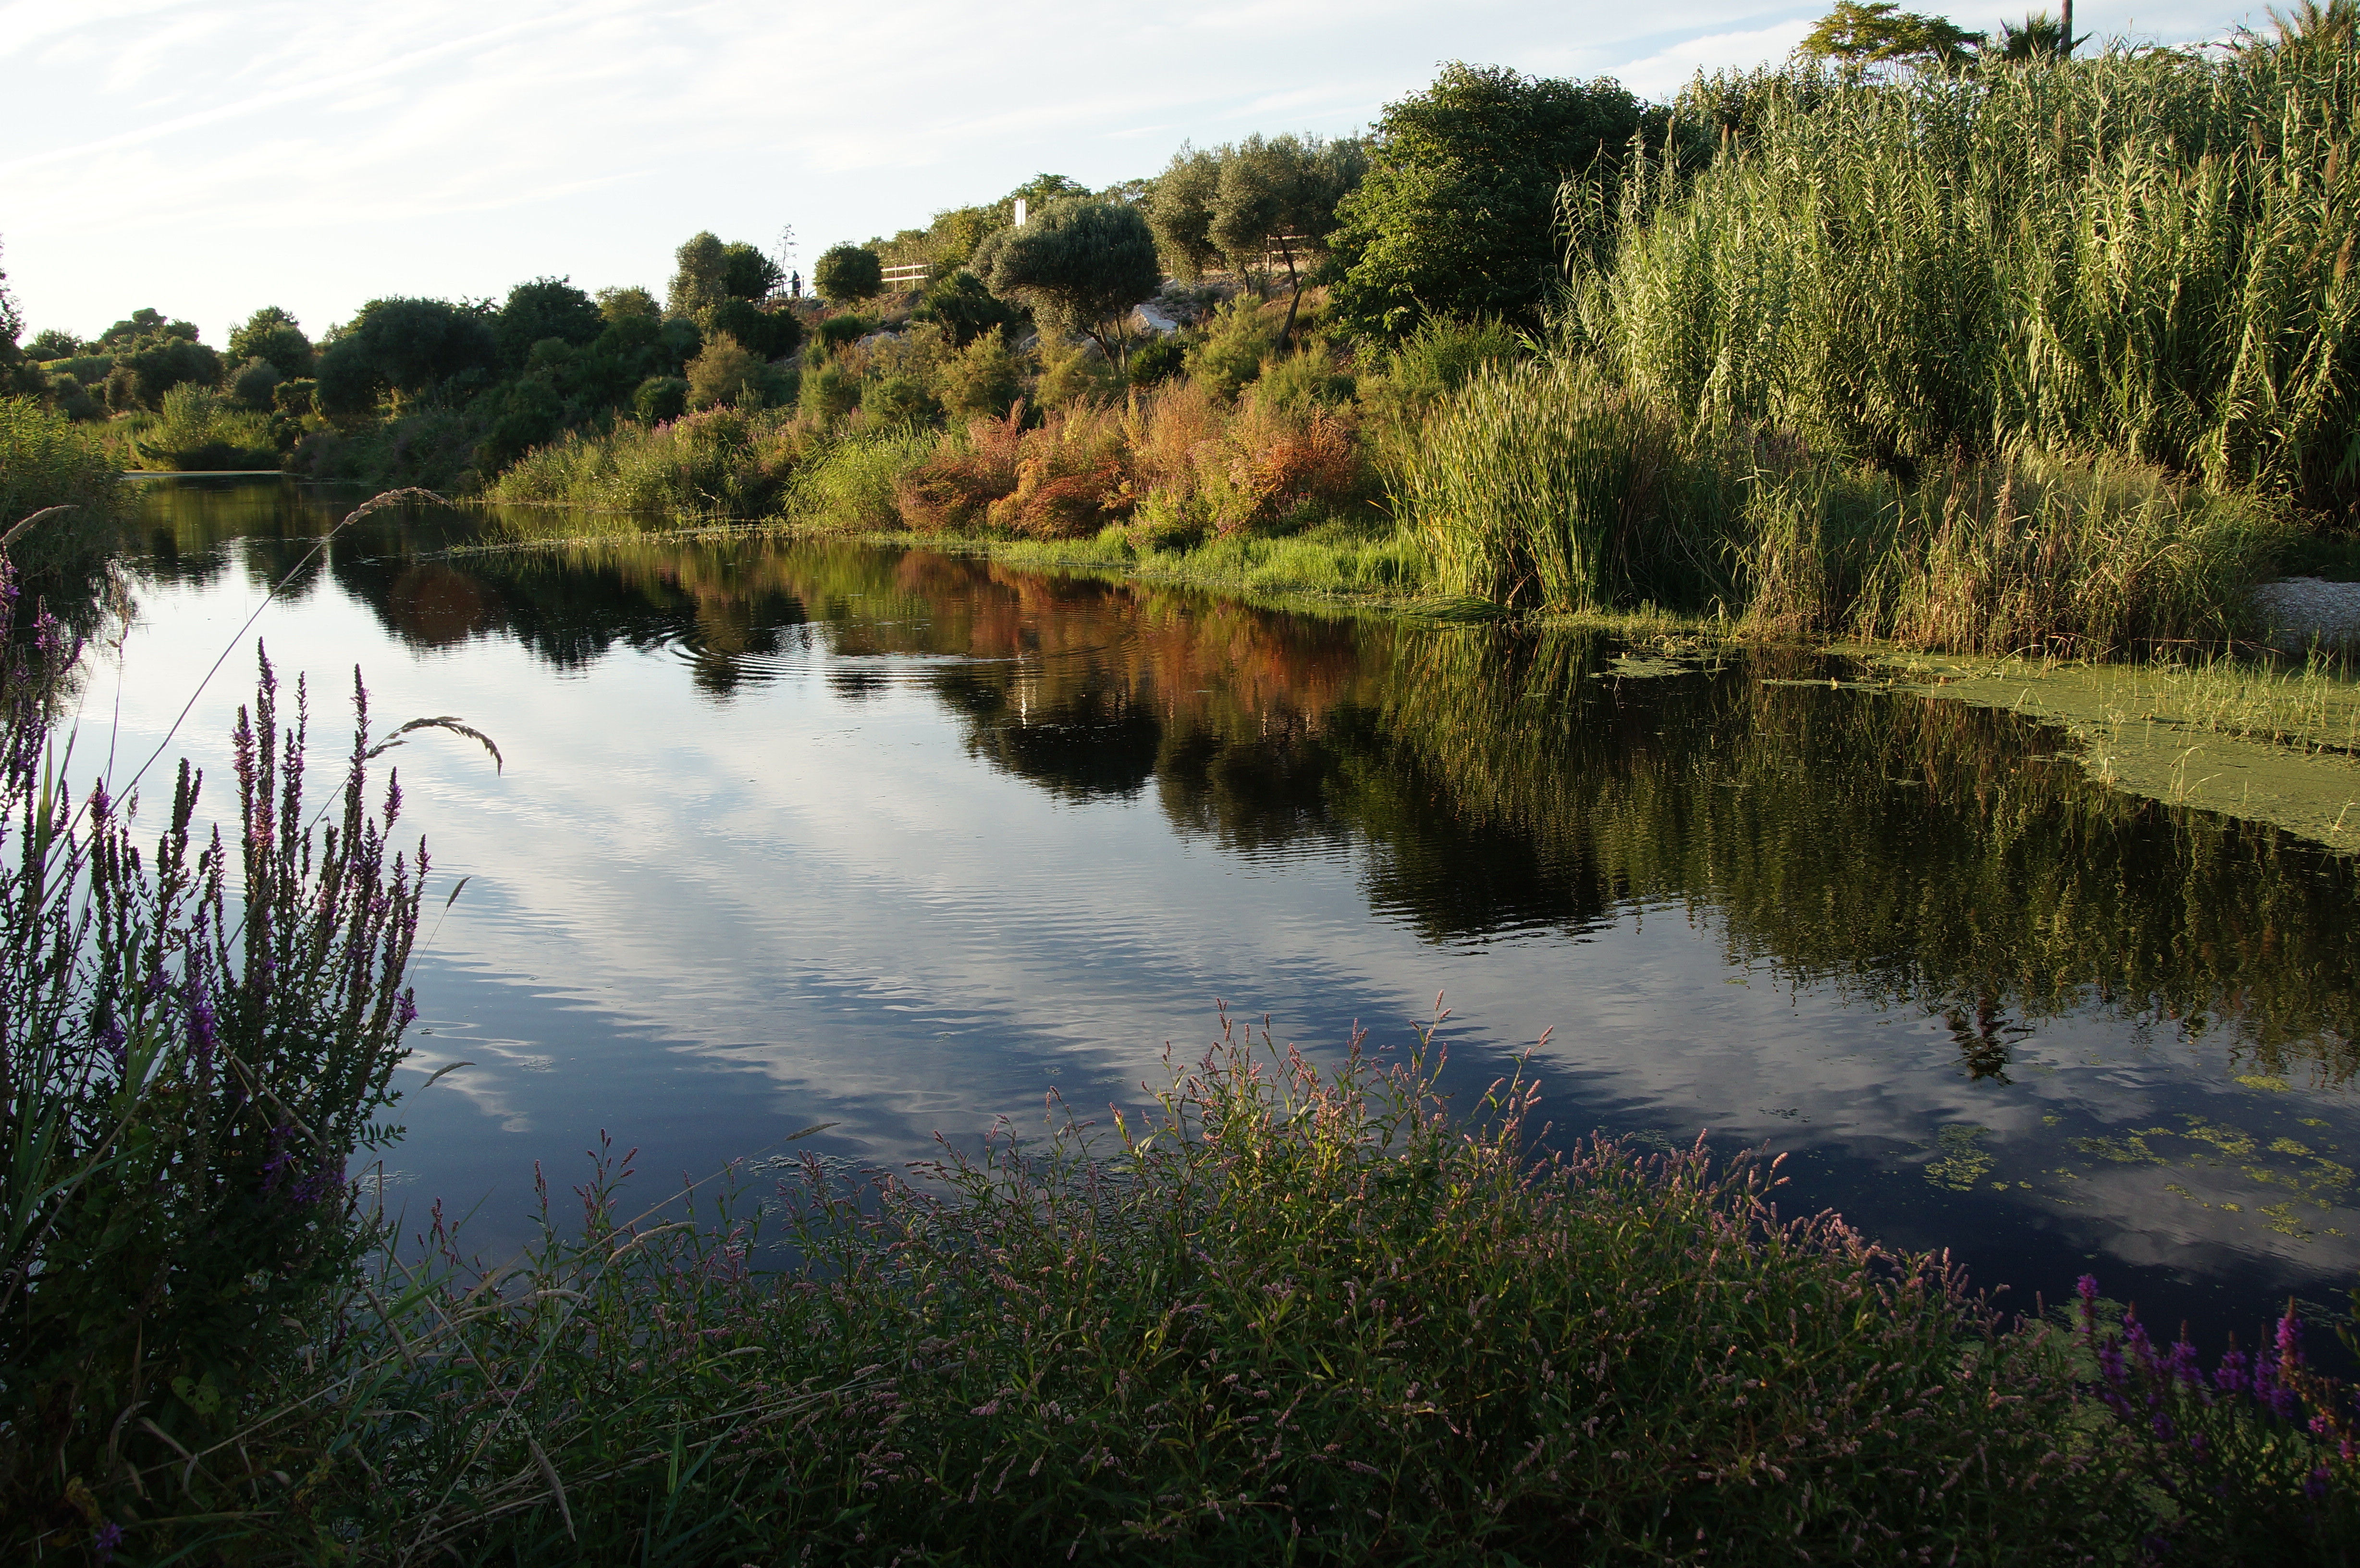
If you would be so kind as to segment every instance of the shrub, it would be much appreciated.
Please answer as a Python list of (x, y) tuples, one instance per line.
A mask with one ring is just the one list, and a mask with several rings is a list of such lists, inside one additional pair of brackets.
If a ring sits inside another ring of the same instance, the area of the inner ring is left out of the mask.
[(694, 410), (726, 406), (759, 407), (762, 400), (762, 381), (766, 364), (725, 332), (714, 336), (686, 368), (688, 406)]
[(1144, 388), (1161, 384), (1182, 373), (1188, 346), (1176, 333), (1153, 338), (1131, 351), (1127, 358), (1125, 367), (1131, 386)]
[(276, 365), (264, 359), (251, 358), (229, 376), (227, 391), (234, 401), (250, 409), (266, 410), (275, 406), (275, 390), (286, 379)]
[(971, 419), (962, 438), (945, 438), (930, 456), (904, 470), (895, 481), (896, 508), (911, 527), (924, 531), (952, 531), (977, 526), (985, 520), (989, 506), (1016, 490), (1022, 441), (1023, 409), (1021, 401), (1012, 404), (1001, 419)]
[(995, 327), (978, 337), (944, 366), (941, 375), (941, 399), (950, 416), (967, 419), (1004, 418), (1023, 395), (1025, 370), (1023, 361), (1009, 347), (1003, 328)]
[(1211, 318), (1204, 335), (1187, 349), (1184, 364), (1190, 377), (1207, 386), (1224, 401), (1234, 400), (1242, 388), (1261, 376), (1265, 361), (1275, 352), (1278, 327), (1259, 301), (1242, 294), (1219, 308)]
[(943, 407), (932, 389), (917, 376), (893, 373), (864, 389), (861, 406), (868, 419), (879, 426), (908, 429), (929, 426), (943, 416)]
[(676, 376), (649, 376), (639, 385), (632, 396), (631, 409), (635, 418), (644, 424), (653, 425), (678, 418), (687, 410), (690, 385), (686, 378)]
[(799, 406), (803, 417), (824, 427), (832, 426), (860, 407), (864, 388), (858, 374), (833, 358), (810, 368), (802, 376), (799, 387)]
[(1093, 343), (1044, 345), (1041, 353), (1041, 371), (1035, 391), (1036, 402), (1045, 411), (1063, 410), (1077, 405), (1107, 401), (1119, 396), (1124, 386), (1123, 373)]

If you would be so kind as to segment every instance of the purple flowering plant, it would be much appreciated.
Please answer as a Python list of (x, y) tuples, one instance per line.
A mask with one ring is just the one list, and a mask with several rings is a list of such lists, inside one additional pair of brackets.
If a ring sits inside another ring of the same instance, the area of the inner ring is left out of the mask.
[(2185, 1332), (2169, 1346), (2158, 1344), (2134, 1309), (2103, 1301), (2095, 1277), (2083, 1275), (2070, 1313), (2085, 1387), (2092, 1400), (2114, 1418), (2109, 1440), (2127, 1446), (2144, 1480), (2165, 1498), (2148, 1551), (2157, 1560), (2268, 1563), (2341, 1563), (2343, 1544), (2360, 1540), (2360, 1390), (2315, 1368), (2305, 1356), (2303, 1324), (2293, 1304), (2250, 1352), (2231, 1342), (2208, 1372)]
[[(392, 1077), (415, 1007), (407, 981), (426, 859), (391, 845), (398, 793), (382, 815), (368, 810), (368, 773), (386, 743), (371, 735), (367, 691), (355, 672), (353, 746), (329, 807), (306, 805), (309, 696), (300, 680), (289, 696), (257, 643), (257, 688), (234, 728), (236, 836), (202, 827), (202, 775), (181, 762), (160, 833), (143, 845), (137, 779), (71, 784), (75, 746), (52, 697), (81, 650), (45, 614), (0, 657), (0, 1544), (144, 1559), (161, 1544), (161, 1520), (257, 1508), (290, 1470), (289, 1455), (240, 1429), (289, 1368), (321, 1349), (322, 1303), (351, 1289), (377, 1238), (346, 1176), (349, 1160), (394, 1138)], [(14, 572), (0, 551), (0, 598), (14, 598)]]

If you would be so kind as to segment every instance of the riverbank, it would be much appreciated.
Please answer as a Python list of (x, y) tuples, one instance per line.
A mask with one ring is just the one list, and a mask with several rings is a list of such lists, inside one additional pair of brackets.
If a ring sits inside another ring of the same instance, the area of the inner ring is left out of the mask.
[[(1585, 1143), (1539, 1157), (1525, 1143), (1534, 1084), (1503, 1081), (1468, 1116), (1446, 1110), (1426, 1036), (1397, 1058), (1356, 1048), (1334, 1071), (1227, 1027), (1140, 1120), (1071, 1120), (903, 1175), (781, 1156), (634, 1214), (626, 1160), (599, 1160), (575, 1221), (543, 1209), (544, 1238), (513, 1264), (486, 1269), (438, 1215), (422, 1260), (388, 1266), (341, 1306), (341, 1352), (271, 1392), (280, 1402), (209, 1454), (265, 1453), (282, 1463), (242, 1518), (143, 1527), (136, 1544), (397, 1561), (436, 1552), (473, 1560), (731, 1562), (802, 1551), (836, 1562), (1105, 1560), (1145, 1549), (1170, 1562), (1874, 1561), (1896, 1550), (1983, 1563), (2143, 1562), (2158, 1544), (2219, 1562), (2332, 1563), (2360, 1501), (2343, 1388), (2310, 1371), (2293, 1318), (2263, 1353), (2201, 1368), (2194, 1346), (2160, 1348), (2095, 1290), (2060, 1322), (2005, 1325), (1939, 1257), (1887, 1253), (1833, 1216), (1781, 1216), (1776, 1161)], [(177, 1460), (159, 1454), (149, 1483), (166, 1496)]]

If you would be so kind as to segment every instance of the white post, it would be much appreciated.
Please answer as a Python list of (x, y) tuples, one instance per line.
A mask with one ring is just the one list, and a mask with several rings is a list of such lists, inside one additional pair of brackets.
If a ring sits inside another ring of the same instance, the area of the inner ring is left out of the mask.
[(1021, 228), (1025, 225), (1027, 219), (1027, 203), (1024, 198), (1020, 197), (1015, 199), (1013, 212), (1014, 226)]

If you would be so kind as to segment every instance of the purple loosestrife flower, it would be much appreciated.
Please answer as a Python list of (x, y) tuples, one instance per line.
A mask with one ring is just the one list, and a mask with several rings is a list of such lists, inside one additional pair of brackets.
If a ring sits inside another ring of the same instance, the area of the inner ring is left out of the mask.
[(103, 1564), (110, 1563), (126, 1532), (119, 1524), (112, 1520), (102, 1522), (93, 1533), (92, 1547), (98, 1562)]
[(2233, 1345), (2223, 1356), (2212, 1377), (2215, 1388), (2223, 1393), (2233, 1395), (2249, 1391), (2253, 1386), (2254, 1380), (2247, 1370), (2246, 1356)]
[(271, 1128), (268, 1136), (268, 1152), (263, 1166), (264, 1192), (268, 1193), (276, 1191), (294, 1160), (287, 1146), (292, 1128), (290, 1124), (280, 1123)]
[(389, 828), (398, 818), (402, 805), (402, 796), (397, 769), (389, 772), (388, 788), (383, 815), (384, 823)]
[(2324, 1465), (2315, 1468), (2305, 1480), (2302, 1488), (2305, 1497), (2314, 1502), (2322, 1500), (2326, 1497), (2329, 1488), (2330, 1471)]
[(111, 1018), (96, 1038), (96, 1043), (106, 1051), (119, 1078), (127, 1073), (127, 1036), (121, 1023)]
[(188, 1002), (188, 1037), (200, 1073), (210, 1072), (214, 1050), (218, 1040), (218, 1029), (213, 1007), (203, 991), (202, 980), (190, 981)]
[(406, 989), (399, 998), (396, 1010), (397, 1028), (405, 1029), (418, 1017), (413, 991)]

